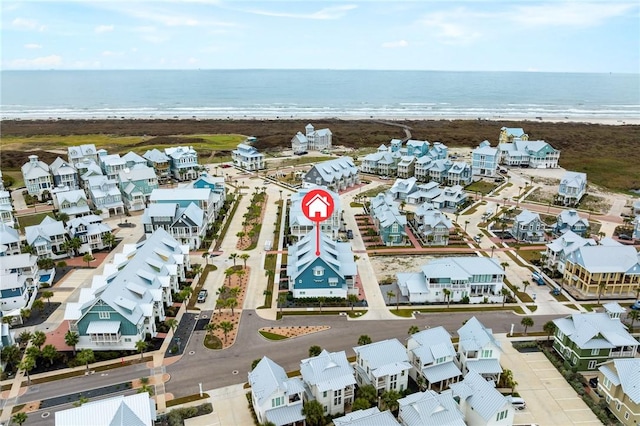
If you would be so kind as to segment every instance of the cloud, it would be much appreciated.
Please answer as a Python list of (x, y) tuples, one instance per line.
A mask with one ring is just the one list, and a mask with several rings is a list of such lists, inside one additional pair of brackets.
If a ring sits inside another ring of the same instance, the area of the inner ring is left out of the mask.
[(311, 13), (302, 13), (276, 12), (253, 9), (249, 10), (245, 10), (245, 12), (264, 16), (289, 18), (300, 19), (325, 20), (330, 20), (339, 19), (345, 16), (347, 12), (358, 7), (355, 5), (343, 5), (337, 6), (327, 7)]
[(535, 4), (535, 5), (516, 6), (512, 11), (506, 13), (506, 17), (517, 24), (528, 27), (551, 26), (574, 27), (588, 27), (600, 25), (604, 21), (614, 17), (623, 15), (633, 9), (637, 9), (637, 5), (632, 3), (584, 2), (565, 2), (563, 3)]
[(24, 48), (29, 49), (41, 49), (42, 47), (42, 45), (34, 43), (24, 44)]
[(116, 52), (107, 50), (102, 52), (102, 56), (108, 57), (117, 56), (122, 56), (123, 54), (123, 52)]
[(114, 25), (100, 25), (95, 27), (94, 31), (99, 34), (102, 33), (110, 32), (114, 30)]
[(158, 44), (168, 40), (170, 37), (164, 33), (159, 32), (156, 27), (152, 26), (140, 26), (133, 29), (133, 31), (140, 34), (140, 38), (145, 41)]
[(42, 25), (39, 25), (38, 21), (32, 19), (18, 18), (20, 17), (14, 19), (11, 23), (14, 28), (25, 30), (34, 30), (43, 31), (46, 27)]
[(11, 67), (16, 68), (48, 68), (61, 65), (63, 61), (62, 57), (58, 55), (48, 55), (50, 56), (39, 57), (32, 59), (16, 59), (10, 62)]
[(417, 22), (432, 31), (434, 35), (446, 44), (464, 44), (469, 43), (481, 37), (481, 32), (477, 29), (479, 26), (477, 20), (484, 15), (463, 8), (458, 8), (446, 11), (440, 11), (425, 15)]
[(410, 44), (405, 40), (401, 40), (397, 41), (385, 42), (380, 46), (383, 48), (403, 48), (408, 46)]

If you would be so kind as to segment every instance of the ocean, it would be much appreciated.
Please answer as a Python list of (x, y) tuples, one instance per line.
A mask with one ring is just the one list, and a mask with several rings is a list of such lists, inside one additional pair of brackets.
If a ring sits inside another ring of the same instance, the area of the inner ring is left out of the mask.
[(55, 71), (1, 71), (0, 116), (4, 119), (143, 118), (371, 118), (408, 119), (433, 118), (533, 119), (640, 120), (640, 77), (636, 74), (599, 74), (577, 73), (398, 71), (324, 70), (187, 70)]

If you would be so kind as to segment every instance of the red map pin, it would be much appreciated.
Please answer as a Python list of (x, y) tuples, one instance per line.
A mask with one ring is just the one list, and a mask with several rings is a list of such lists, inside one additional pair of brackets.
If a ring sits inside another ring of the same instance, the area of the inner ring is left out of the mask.
[(316, 256), (320, 256), (320, 222), (327, 220), (332, 215), (334, 208), (334, 202), (330, 193), (322, 189), (315, 189), (310, 191), (303, 197), (301, 209), (304, 215), (311, 221), (315, 222), (316, 232)]

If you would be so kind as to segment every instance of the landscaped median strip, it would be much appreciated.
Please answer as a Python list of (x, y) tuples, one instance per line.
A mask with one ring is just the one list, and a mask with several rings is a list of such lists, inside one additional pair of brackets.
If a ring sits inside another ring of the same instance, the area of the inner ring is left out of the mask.
[(318, 332), (329, 330), (330, 326), (293, 326), (289, 327), (264, 327), (259, 329), (259, 333), (268, 340), (282, 340), (301, 336)]
[(448, 313), (471, 312), (494, 311), (513, 311), (517, 314), (525, 315), (523, 309), (519, 306), (480, 306), (476, 307), (451, 307), (425, 308), (403, 309), (389, 309), (390, 312), (400, 317), (411, 318), (415, 312), (424, 314), (450, 312)]

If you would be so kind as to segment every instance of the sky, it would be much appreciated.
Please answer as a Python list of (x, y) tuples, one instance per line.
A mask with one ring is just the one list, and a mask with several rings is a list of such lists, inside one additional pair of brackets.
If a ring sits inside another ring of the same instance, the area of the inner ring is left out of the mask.
[(640, 1), (557, 0), (532, 2), (519, 0), (413, 1), (272, 1), (164, 0), (56, 1), (1, 0), (1, 70), (21, 69), (337, 69), (493, 71), (589, 72), (640, 73)]

